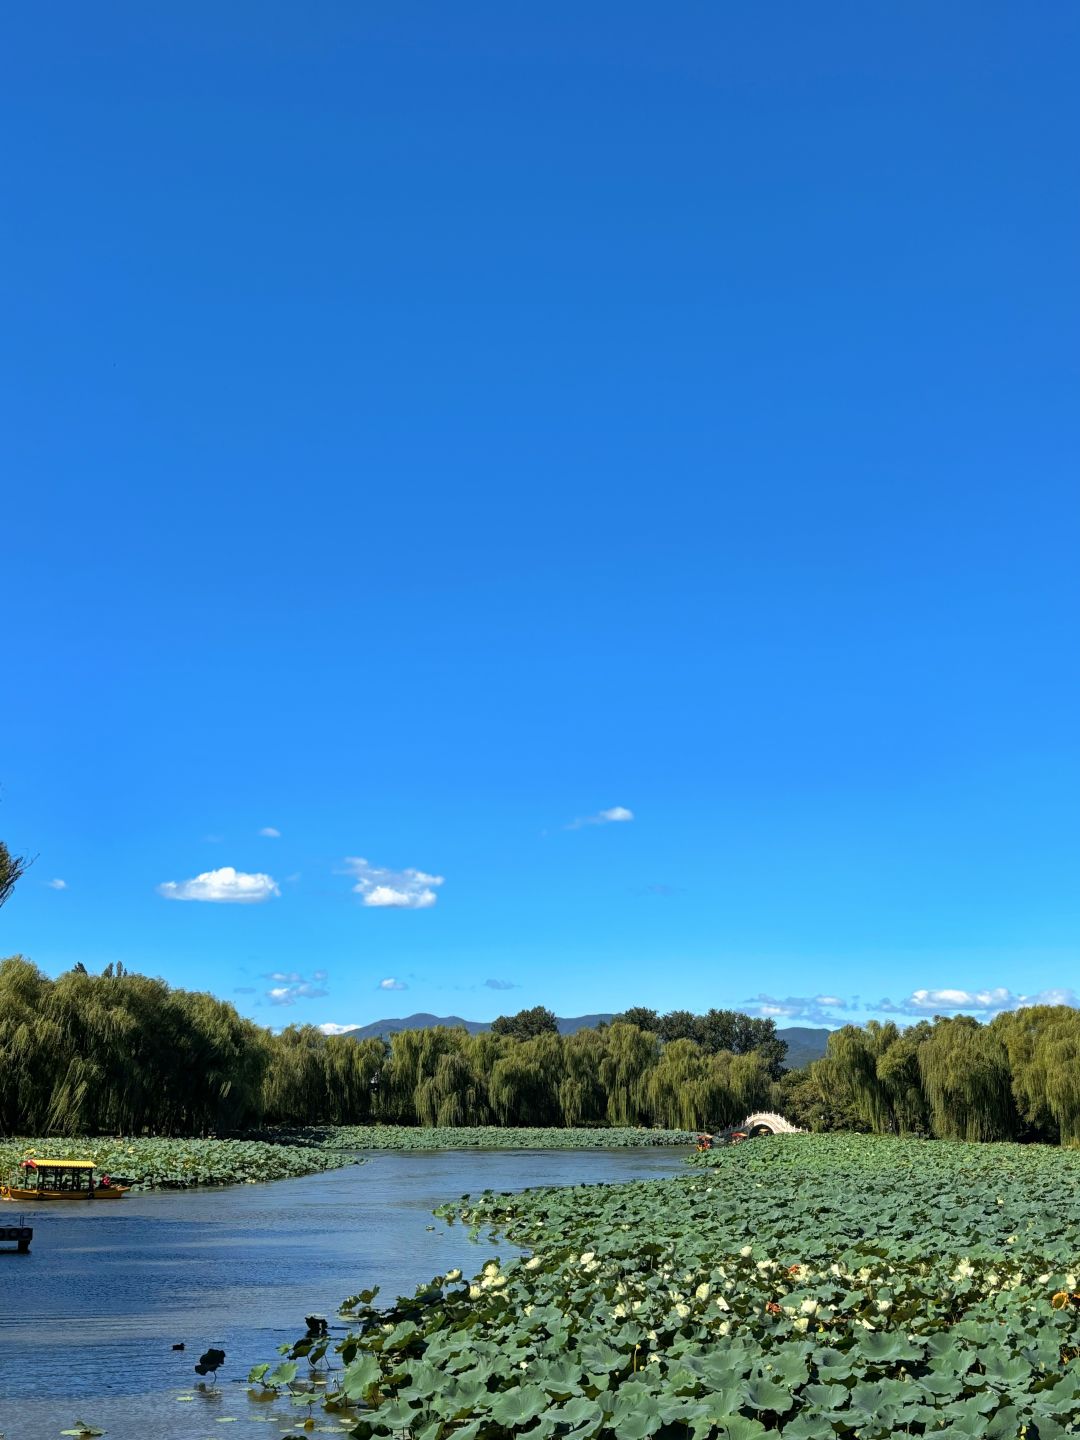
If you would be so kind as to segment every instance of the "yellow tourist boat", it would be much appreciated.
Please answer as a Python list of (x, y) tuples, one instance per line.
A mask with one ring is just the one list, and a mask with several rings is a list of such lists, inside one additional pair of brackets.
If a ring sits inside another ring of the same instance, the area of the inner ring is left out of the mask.
[(28, 1157), (21, 1162), (19, 1175), (15, 1183), (0, 1185), (0, 1199), (30, 1204), (56, 1200), (95, 1200), (121, 1198), (130, 1187), (114, 1184), (106, 1174), (95, 1184), (94, 1173), (95, 1167), (93, 1161), (70, 1159), (35, 1159)]

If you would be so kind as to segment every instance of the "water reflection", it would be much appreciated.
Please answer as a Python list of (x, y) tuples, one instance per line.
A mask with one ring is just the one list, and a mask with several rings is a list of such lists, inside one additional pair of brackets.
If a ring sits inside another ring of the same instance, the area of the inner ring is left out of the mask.
[[(506, 1257), (513, 1247), (472, 1244), (462, 1227), (449, 1228), (431, 1218), (432, 1208), (465, 1192), (658, 1177), (679, 1171), (684, 1151), (532, 1151), (378, 1152), (360, 1166), (298, 1180), (199, 1192), (130, 1195), (114, 1206), (48, 1206), (25, 1212), (36, 1233), (30, 1257), (0, 1255), (0, 1431), (7, 1440), (49, 1440), (81, 1418), (107, 1431), (109, 1440), (250, 1440), (295, 1431), (287, 1407), (250, 1404), (241, 1381), (253, 1363), (274, 1358), (276, 1347), (301, 1335), (305, 1313), (334, 1314), (343, 1297), (376, 1284), (387, 1299), (412, 1292), (419, 1283), (456, 1265), (470, 1274), (493, 1248)], [(227, 1351), (218, 1394), (208, 1396), (195, 1389), (194, 1363), (209, 1344)], [(237, 1421), (225, 1432), (216, 1421), (235, 1416)]]

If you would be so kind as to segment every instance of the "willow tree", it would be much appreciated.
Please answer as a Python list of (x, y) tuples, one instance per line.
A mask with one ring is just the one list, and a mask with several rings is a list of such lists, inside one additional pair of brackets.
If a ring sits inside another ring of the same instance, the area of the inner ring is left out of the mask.
[(54, 1083), (61, 1037), (55, 1022), (44, 1014), (44, 1001), (50, 981), (29, 961), (19, 955), (0, 962), (0, 1132), (9, 1134), (21, 1131), (39, 1133), (44, 1129), (49, 1097)]
[(922, 1021), (901, 1031), (893, 1024), (881, 1028), (881, 1048), (876, 1060), (876, 1072), (884, 1103), (891, 1118), (891, 1126), (901, 1134), (915, 1133), (924, 1134), (930, 1130), (930, 1105), (924, 1089), (919, 1061), (920, 1047), (933, 1031), (929, 1021)]
[(559, 1080), (562, 1067), (562, 1039), (558, 1034), (542, 1033), (532, 1039), (516, 1043), (495, 1063), (489, 1083), (491, 1106), (498, 1123), (505, 1125), (551, 1126), (559, 1124), (562, 1118), (559, 1102)]
[(673, 1129), (695, 1129), (707, 1122), (707, 1061), (699, 1046), (690, 1038), (679, 1038), (665, 1044), (658, 1060), (647, 1072), (644, 1088), (650, 1119), (654, 1124)]
[(7, 901), (18, 881), (32, 862), (31, 857), (13, 855), (5, 843), (0, 840), (0, 908)]
[(769, 1108), (782, 1114), (798, 1127), (815, 1132), (834, 1131), (861, 1132), (871, 1128), (854, 1106), (850, 1096), (835, 1074), (834, 1061), (826, 1056), (797, 1070), (788, 1070), (770, 1086)]
[(660, 1050), (660, 1042), (655, 1034), (643, 1031), (632, 1025), (613, 1023), (605, 1033), (607, 1052), (601, 1064), (601, 1080), (607, 1095), (607, 1118), (612, 1125), (641, 1125), (648, 1119), (647, 1077), (650, 1070), (657, 1062)]
[(754, 1111), (766, 1107), (771, 1093), (772, 1067), (769, 1055), (751, 1051), (739, 1054), (721, 1050), (709, 1057), (705, 1096), (706, 1118), (720, 1127), (739, 1123)]
[(5, 1128), (60, 1134), (154, 1130), (160, 1133), (198, 1133), (256, 1123), (261, 1115), (262, 1079), (267, 1061), (267, 1034), (214, 996), (172, 990), (162, 981), (112, 968), (94, 977), (79, 966), (51, 981), (23, 959), (13, 959), (0, 964), (0, 1110)]
[(271, 1040), (270, 1061), (264, 1081), (263, 1108), (267, 1120), (274, 1124), (301, 1125), (328, 1118), (325, 1114), (326, 1085), (325, 1056), (325, 1038), (315, 1026), (287, 1026)]
[(417, 1124), (417, 1099), (422, 1085), (434, 1075), (441, 1055), (460, 1052), (465, 1038), (465, 1030), (438, 1026), (427, 1029), (396, 1032), (391, 1038), (391, 1055), (385, 1071), (385, 1085), (380, 1086), (382, 1108), (386, 1118), (405, 1124)]
[(561, 1124), (571, 1127), (602, 1123), (605, 1117), (607, 1099), (601, 1078), (601, 1068), (608, 1048), (603, 1034), (586, 1028), (564, 1039), (563, 1046), (563, 1073), (558, 1086), (558, 1094)]
[(444, 1127), (487, 1124), (490, 1118), (487, 1084), (472, 1068), (465, 1046), (459, 1049), (444, 1052), (438, 1058), (433, 1072), (420, 1081), (415, 1092), (414, 1103), (420, 1125)]
[(831, 1064), (832, 1075), (862, 1120), (876, 1133), (888, 1133), (898, 1128), (889, 1098), (888, 1090), (878, 1073), (878, 1059), (899, 1034), (896, 1025), (871, 1021), (864, 1027), (848, 1025), (832, 1033), (828, 1038), (827, 1056)]
[(1070, 1006), (1034, 1006), (1000, 1015), (991, 1023), (990, 1029), (999, 1036), (1008, 1056), (1013, 1094), (1022, 1117), (1038, 1137), (1073, 1145), (1080, 1143), (1080, 1012)]
[(918, 1049), (920, 1074), (929, 1105), (933, 1131), (938, 1137), (979, 1141), (1011, 1139), (1016, 1135), (1019, 1117), (1013, 1096), (1007, 1051), (999, 1032), (967, 1016), (936, 1019), (931, 1032)]
[(375, 1118), (379, 1093), (376, 1085), (388, 1053), (388, 1047), (381, 1038), (371, 1037), (358, 1041), (348, 1036), (337, 1035), (325, 1039), (328, 1096), (323, 1118), (333, 1123), (350, 1124), (366, 1123)]

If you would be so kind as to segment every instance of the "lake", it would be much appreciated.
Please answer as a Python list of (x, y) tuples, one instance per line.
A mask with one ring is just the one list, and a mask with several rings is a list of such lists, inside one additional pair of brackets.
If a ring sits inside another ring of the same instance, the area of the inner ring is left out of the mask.
[[(467, 1192), (661, 1177), (681, 1172), (686, 1150), (663, 1150), (375, 1152), (361, 1165), (295, 1180), (199, 1191), (133, 1194), (109, 1204), (3, 1208), (11, 1223), (23, 1212), (36, 1229), (31, 1256), (0, 1255), (0, 1435), (3, 1440), (51, 1440), (80, 1418), (107, 1432), (109, 1440), (270, 1440), (290, 1431), (288, 1406), (251, 1403), (242, 1382), (252, 1364), (276, 1358), (276, 1347), (303, 1334), (305, 1314), (321, 1313), (332, 1323), (343, 1298), (377, 1284), (388, 1301), (452, 1267), (471, 1275), (488, 1255), (515, 1253), (505, 1242), (470, 1242), (466, 1229), (434, 1220), (432, 1209)], [(193, 1364), (210, 1344), (227, 1351), (216, 1394), (196, 1391)], [(342, 1434), (319, 1410), (320, 1423)]]

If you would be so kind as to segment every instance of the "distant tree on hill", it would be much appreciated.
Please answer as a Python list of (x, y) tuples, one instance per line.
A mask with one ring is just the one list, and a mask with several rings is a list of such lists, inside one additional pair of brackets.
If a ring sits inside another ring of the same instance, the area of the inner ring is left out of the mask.
[(634, 1025), (658, 1036), (665, 1045), (684, 1039), (694, 1041), (705, 1054), (715, 1054), (726, 1051), (738, 1055), (756, 1053), (764, 1062), (771, 1079), (776, 1080), (783, 1071), (788, 1044), (777, 1034), (774, 1020), (751, 1017), (739, 1011), (711, 1009), (703, 1015), (696, 1015), (688, 1010), (674, 1010), (661, 1016), (654, 1010), (644, 1007), (632, 1007), (615, 1017), (615, 1021)]
[(697, 1040), (698, 1017), (688, 1010), (673, 1010), (661, 1016), (658, 1032), (662, 1041), (666, 1044), (682, 1039)]
[(633, 1025), (642, 1030), (654, 1033), (659, 1033), (660, 1025), (660, 1016), (656, 1010), (645, 1007), (635, 1006), (613, 1017), (612, 1023), (621, 1023)]
[(752, 1017), (738, 1011), (710, 1009), (706, 1014), (698, 1018), (698, 1027), (694, 1037), (702, 1048), (709, 1053), (728, 1051), (737, 1054), (757, 1053), (765, 1062), (772, 1078), (777, 1079), (782, 1072), (788, 1044), (777, 1034), (775, 1020)]
[(545, 1033), (558, 1033), (558, 1025), (557, 1018), (551, 1010), (543, 1006), (537, 1006), (530, 1009), (524, 1009), (511, 1016), (500, 1016), (492, 1024), (492, 1032), (496, 1034), (526, 1040)]

